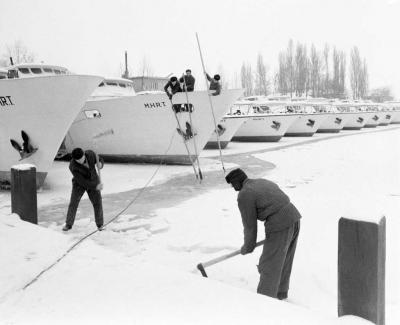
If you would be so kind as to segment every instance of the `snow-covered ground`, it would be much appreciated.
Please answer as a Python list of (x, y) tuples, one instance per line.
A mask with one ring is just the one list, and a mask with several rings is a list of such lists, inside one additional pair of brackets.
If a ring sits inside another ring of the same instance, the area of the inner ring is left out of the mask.
[[(196, 268), (197, 264), (239, 248), (242, 243), (242, 225), (236, 202), (236, 193), (225, 183), (216, 151), (205, 151), (200, 161), (205, 178), (200, 185), (195, 179), (191, 167), (140, 165), (106, 165), (102, 174), (105, 185), (104, 200), (105, 220), (109, 221), (121, 213), (105, 230), (86, 239), (58, 263), (24, 290), (23, 287), (66, 252), (75, 243), (95, 228), (92, 209), (87, 200), (82, 201), (74, 228), (66, 234), (61, 232), (70, 193), (70, 176), (66, 163), (56, 162), (46, 181), (46, 185), (38, 195), (40, 227), (22, 222), (14, 215), (10, 215), (10, 193), (0, 191), (0, 257), (2, 264), (0, 275), (0, 323), (9, 324), (91, 323), (186, 324), (243, 324), (247, 323), (292, 324), (368, 324), (363, 320), (352, 316), (337, 318), (337, 232), (339, 217), (377, 219), (384, 214), (387, 222), (386, 296), (386, 324), (398, 324), (400, 320), (399, 243), (400, 220), (397, 215), (400, 205), (400, 129), (396, 127), (382, 128), (370, 131), (341, 133), (335, 138), (319, 135), (312, 138), (284, 138), (281, 144), (232, 143), (226, 152), (225, 165), (227, 169), (240, 165), (252, 177), (265, 177), (277, 182), (290, 197), (303, 215), (298, 246), (294, 263), (288, 303), (255, 294), (258, 278), (256, 267), (261, 248), (250, 255), (238, 256), (206, 269), (209, 279), (202, 278)], [(263, 227), (260, 223), (259, 239), (263, 239)], [(150, 180), (150, 187), (140, 190)]]

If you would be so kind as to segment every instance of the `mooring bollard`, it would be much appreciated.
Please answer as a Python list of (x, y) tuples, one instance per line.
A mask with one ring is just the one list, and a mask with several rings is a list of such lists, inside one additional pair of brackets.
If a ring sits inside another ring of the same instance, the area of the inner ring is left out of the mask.
[(386, 241), (386, 221), (384, 216), (381, 219), (376, 222), (372, 222), (342, 218), (339, 221), (338, 264), (338, 316), (353, 315), (358, 316), (373, 322), (378, 325), (385, 325), (385, 263)]
[(19, 215), (22, 220), (36, 224), (38, 223), (37, 212), (37, 203), (36, 180), (36, 166), (29, 164), (13, 165), (11, 171), (11, 212)]

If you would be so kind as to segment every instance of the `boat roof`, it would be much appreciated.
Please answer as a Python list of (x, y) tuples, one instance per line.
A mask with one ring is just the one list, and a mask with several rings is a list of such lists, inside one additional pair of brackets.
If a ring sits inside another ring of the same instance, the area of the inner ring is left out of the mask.
[(121, 82), (129, 84), (133, 84), (133, 82), (131, 80), (123, 78), (113, 77), (104, 77), (106, 78), (102, 81), (105, 82), (117, 82), (117, 83)]
[(41, 63), (19, 63), (11, 66), (6, 67), (5, 69), (10, 70), (16, 68), (47, 68), (63, 70), (68, 71), (68, 69), (64, 67), (56, 65), (47, 64)]

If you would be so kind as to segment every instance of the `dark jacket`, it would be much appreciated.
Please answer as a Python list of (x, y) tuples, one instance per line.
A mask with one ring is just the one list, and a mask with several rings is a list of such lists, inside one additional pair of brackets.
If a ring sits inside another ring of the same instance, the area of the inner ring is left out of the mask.
[(252, 252), (255, 248), (257, 237), (257, 220), (263, 221), (265, 226), (266, 233), (280, 231), (291, 226), (301, 218), (300, 213), (290, 201), (289, 197), (280, 189), (278, 185), (271, 181), (263, 179), (247, 179), (243, 182), (243, 186), (238, 195), (238, 205), (241, 213), (244, 230), (244, 243), (243, 248), (245, 252)]
[(220, 82), (211, 77), (207, 74), (206, 73), (207, 78), (210, 82), (210, 85), (209, 90), (215, 90), (214, 94), (213, 92), (212, 95), (214, 96), (219, 95), (221, 91), (221, 86)]
[[(88, 163), (89, 168), (84, 165), (77, 162), (73, 159), (70, 161), (69, 168), (73, 176), (72, 181), (73, 183), (78, 185), (88, 190), (95, 190), (97, 186), (100, 182), (99, 177), (96, 170), (96, 161), (97, 155), (91, 150), (87, 150), (84, 154), (86, 158), (86, 162)], [(102, 158), (99, 158), (100, 163), (101, 167), (104, 163)]]
[(194, 91), (195, 79), (192, 75), (185, 75), (178, 80), (182, 83), (183, 83), (183, 91), (185, 91), (185, 85), (188, 92)]
[[(164, 87), (165, 92), (169, 95), (169, 94), (173, 94), (172, 95), (178, 92), (182, 92), (182, 90), (178, 81), (177, 80), (174, 86), (171, 81), (168, 81), (168, 82)], [(171, 92), (168, 91), (168, 88), (170, 88)]]

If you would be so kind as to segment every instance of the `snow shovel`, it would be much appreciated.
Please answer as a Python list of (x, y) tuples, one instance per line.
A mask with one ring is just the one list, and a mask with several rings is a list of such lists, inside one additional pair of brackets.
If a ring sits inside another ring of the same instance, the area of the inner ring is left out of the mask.
[[(226, 254), (208, 261), (203, 263), (199, 263), (197, 266), (197, 268), (201, 273), (203, 277), (208, 277), (206, 273), (205, 268), (206, 267), (216, 264), (220, 262), (228, 259), (237, 255), (241, 254), (241, 250), (240, 249), (227, 254)], [(255, 248), (264, 244), (265, 240), (263, 240), (258, 242), (257, 242)]]

